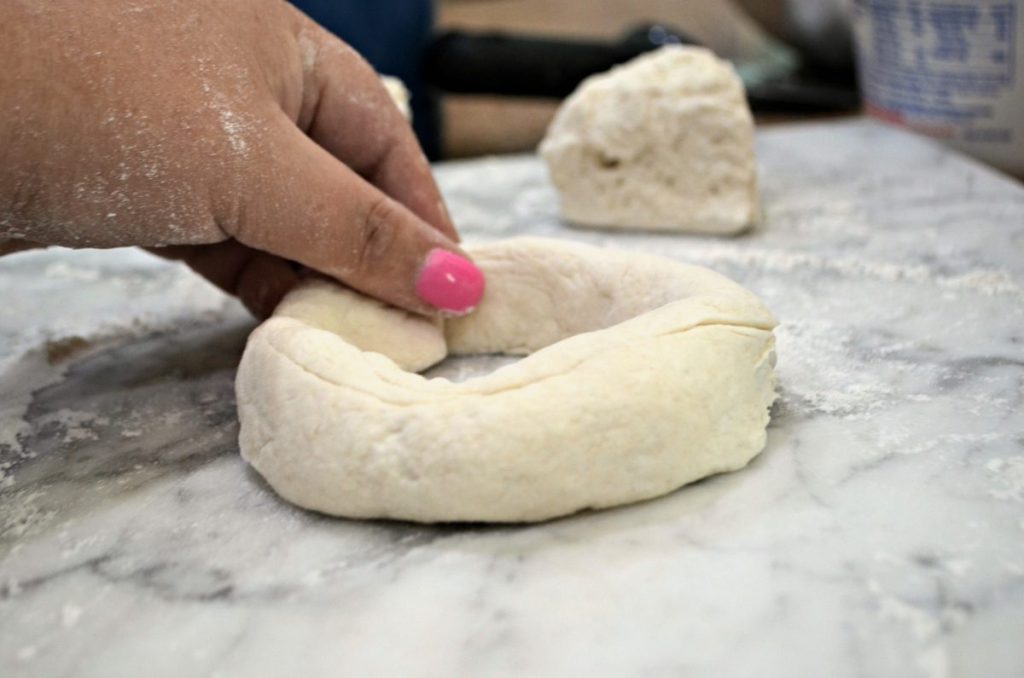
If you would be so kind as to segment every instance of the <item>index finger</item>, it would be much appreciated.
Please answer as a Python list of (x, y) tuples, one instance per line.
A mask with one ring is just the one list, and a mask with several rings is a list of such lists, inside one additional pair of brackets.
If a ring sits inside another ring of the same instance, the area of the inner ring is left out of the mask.
[(410, 126), (388, 94), (377, 73), (359, 54), (304, 16), (297, 38), (302, 55), (305, 82), (302, 108), (297, 123), (315, 142), (389, 196), (401, 203), (422, 219), (455, 241), (459, 239), (427, 161)]

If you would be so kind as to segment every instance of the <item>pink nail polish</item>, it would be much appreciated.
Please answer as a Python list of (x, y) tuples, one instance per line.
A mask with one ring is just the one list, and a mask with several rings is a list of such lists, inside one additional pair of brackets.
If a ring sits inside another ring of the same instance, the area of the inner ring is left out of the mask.
[(484, 290), (484, 277), (478, 268), (470, 261), (458, 255), (443, 249), (434, 249), (429, 252), (417, 280), (415, 289), (417, 296), (427, 303), (441, 310), (457, 314), (469, 313), (479, 302)]

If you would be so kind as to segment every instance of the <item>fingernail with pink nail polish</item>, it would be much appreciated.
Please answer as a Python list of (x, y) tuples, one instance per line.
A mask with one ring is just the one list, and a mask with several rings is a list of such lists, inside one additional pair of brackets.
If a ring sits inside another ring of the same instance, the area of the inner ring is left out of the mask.
[(429, 252), (417, 280), (415, 290), (418, 297), (427, 303), (443, 311), (458, 314), (468, 313), (480, 302), (484, 289), (484, 276), (473, 263), (461, 256), (443, 249), (434, 249)]

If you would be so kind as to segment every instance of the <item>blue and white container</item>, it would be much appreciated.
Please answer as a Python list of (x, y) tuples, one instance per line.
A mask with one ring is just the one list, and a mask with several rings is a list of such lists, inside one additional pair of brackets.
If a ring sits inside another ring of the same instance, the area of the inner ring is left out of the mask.
[(985, 162), (1017, 176), (1024, 177), (1024, 0), (855, 0), (854, 23), (860, 80), (868, 111), (876, 116), (941, 140)]

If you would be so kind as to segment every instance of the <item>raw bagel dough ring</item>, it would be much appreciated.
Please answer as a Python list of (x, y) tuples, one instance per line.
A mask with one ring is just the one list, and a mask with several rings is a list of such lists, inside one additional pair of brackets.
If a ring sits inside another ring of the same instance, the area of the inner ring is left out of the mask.
[[(314, 282), (289, 294), (274, 315), (251, 334), (237, 377), (241, 454), (282, 497), (302, 507), (340, 516), (402, 519), (422, 522), (463, 521), (513, 522), (543, 520), (586, 509), (608, 507), (659, 496), (707, 475), (742, 468), (764, 447), (769, 406), (774, 399), (772, 316), (751, 293), (715, 272), (652, 256), (539, 238), (520, 238), (469, 249), (488, 279), (486, 296), (474, 314), (442, 323), (398, 311), (329, 282)], [(460, 383), (426, 378), (405, 369), (423, 369), (451, 354), (499, 353), (532, 355), (489, 374)]]

